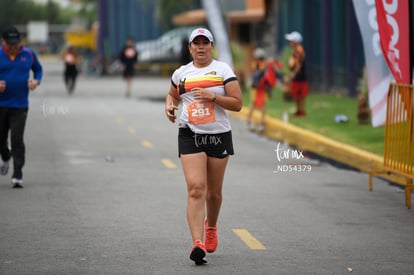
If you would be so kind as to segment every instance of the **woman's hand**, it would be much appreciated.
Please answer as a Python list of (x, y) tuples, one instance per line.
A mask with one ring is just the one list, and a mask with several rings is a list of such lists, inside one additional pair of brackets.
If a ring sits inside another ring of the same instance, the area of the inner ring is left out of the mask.
[(194, 92), (194, 99), (196, 100), (200, 100), (215, 101), (216, 95), (216, 94), (212, 92), (208, 92), (206, 89), (202, 88), (195, 88), (191, 90)]
[(28, 88), (31, 90), (33, 90), (37, 88), (39, 84), (39, 81), (35, 79), (29, 79), (28, 82)]
[(0, 93), (5, 91), (6, 87), (6, 82), (4, 80), (0, 80)]
[(177, 88), (172, 85), (170, 85), (170, 89), (168, 95), (166, 96), (165, 103), (165, 113), (168, 119), (173, 123), (174, 123), (177, 117), (175, 114), (175, 111), (179, 109), (178, 108), (177, 106), (180, 102), (180, 99), (175, 97), (176, 89)]
[(172, 103), (166, 103), (165, 110), (166, 115), (169, 120), (173, 123), (175, 122), (176, 118), (177, 118), (175, 114), (175, 110), (178, 110), (178, 107), (176, 106), (171, 102)]

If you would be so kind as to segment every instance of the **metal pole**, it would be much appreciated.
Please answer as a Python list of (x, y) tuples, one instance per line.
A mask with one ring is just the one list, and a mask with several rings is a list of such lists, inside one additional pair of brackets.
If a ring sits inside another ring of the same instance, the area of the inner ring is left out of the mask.
[(234, 66), (230, 48), (230, 45), (226, 26), (222, 9), (220, 3), (216, 0), (202, 0), (202, 6), (206, 13), (208, 25), (209, 25), (213, 33), (216, 47), (218, 54), (218, 60), (222, 61), (226, 63), (231, 67), (234, 68)]

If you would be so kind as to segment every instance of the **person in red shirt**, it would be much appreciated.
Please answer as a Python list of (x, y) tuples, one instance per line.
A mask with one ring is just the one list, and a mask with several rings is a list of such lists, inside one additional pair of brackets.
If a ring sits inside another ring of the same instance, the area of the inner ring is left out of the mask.
[(297, 109), (294, 115), (297, 116), (302, 117), (306, 116), (305, 105), (305, 100), (308, 95), (308, 83), (306, 75), (306, 70), (305, 63), (306, 55), (303, 47), (301, 44), (303, 40), (302, 35), (298, 32), (295, 31), (285, 35), (286, 40), (289, 41), (289, 45), (293, 48), (293, 53), (289, 60), (289, 65), (291, 72), (289, 76), (290, 84), (291, 95), (295, 100)]
[(282, 64), (278, 61), (267, 57), (265, 50), (261, 48), (256, 48), (253, 54), (254, 58), (252, 69), (252, 97), (250, 109), (247, 120), (248, 126), (250, 130), (254, 131), (256, 128), (252, 121), (253, 113), (255, 109), (259, 110), (261, 112), (261, 116), (257, 131), (260, 133), (263, 133), (265, 129), (266, 104), (271, 95), (273, 87), (277, 84), (277, 70), (281, 68)]

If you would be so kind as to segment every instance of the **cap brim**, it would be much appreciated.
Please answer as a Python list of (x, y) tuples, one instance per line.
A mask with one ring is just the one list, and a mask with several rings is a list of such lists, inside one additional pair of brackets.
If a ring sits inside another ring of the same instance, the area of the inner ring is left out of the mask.
[(198, 37), (203, 37), (210, 41), (211, 42), (213, 42), (208, 36), (203, 34), (198, 34), (200, 35), (197, 35), (192, 39), (189, 41), (190, 43), (196, 39)]
[(285, 34), (285, 39), (289, 41), (293, 41), (293, 39), (291, 35), (287, 34), (286, 36)]
[(10, 39), (5, 39), (7, 44), (16, 44), (20, 43), (20, 39), (18, 38), (8, 38)]

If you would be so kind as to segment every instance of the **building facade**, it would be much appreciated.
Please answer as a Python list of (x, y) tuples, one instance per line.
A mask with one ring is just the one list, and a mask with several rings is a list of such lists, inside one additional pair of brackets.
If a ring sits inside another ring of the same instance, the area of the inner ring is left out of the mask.
[[(230, 40), (239, 43), (246, 52), (246, 69), (250, 63), (254, 48), (262, 47), (271, 55), (277, 58), (288, 44), (284, 38), (285, 34), (295, 30), (301, 32), (304, 38), (303, 44), (307, 54), (307, 71), (311, 89), (324, 92), (339, 91), (347, 93), (351, 96), (356, 96), (356, 89), (358, 81), (362, 73), (364, 61), (362, 44), (358, 26), (353, 8), (352, 1), (312, 0), (243, 0), (227, 1), (221, 0), (222, 6), (228, 25)], [(178, 25), (208, 24), (203, 10), (193, 10), (173, 17), (173, 21)]]
[(302, 34), (304, 39), (303, 44), (307, 54), (307, 71), (312, 90), (316, 90), (324, 92), (338, 91), (343, 91), (354, 98), (357, 94), (357, 83), (362, 74), (364, 63), (363, 47), (361, 37), (354, 10), (352, 1), (310, 0), (275, 0), (275, 6), (274, 15), (277, 19), (276, 23), (276, 27), (278, 31), (274, 41), (277, 50), (281, 50), (286, 44), (284, 35), (292, 31), (298, 31)]

